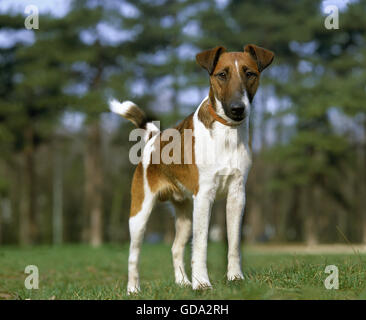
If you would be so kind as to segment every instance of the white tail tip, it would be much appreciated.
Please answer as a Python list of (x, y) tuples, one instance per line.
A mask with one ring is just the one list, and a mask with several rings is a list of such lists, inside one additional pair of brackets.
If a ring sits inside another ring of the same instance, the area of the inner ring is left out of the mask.
[(111, 111), (118, 114), (124, 117), (131, 108), (136, 106), (133, 102), (129, 101), (126, 101), (122, 102), (122, 103), (115, 99), (111, 99), (109, 102), (109, 107)]

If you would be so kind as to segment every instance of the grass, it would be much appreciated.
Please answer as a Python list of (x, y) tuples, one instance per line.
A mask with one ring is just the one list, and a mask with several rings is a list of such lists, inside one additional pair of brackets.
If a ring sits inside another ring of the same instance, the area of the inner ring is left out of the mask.
[[(96, 249), (81, 245), (72, 245), (57, 247), (49, 247), (43, 246), (30, 248), (4, 247), (0, 248), (0, 299), (366, 299), (366, 255), (344, 254), (312, 255), (259, 252), (252, 248), (244, 249), (243, 256), (243, 269), (246, 280), (230, 283), (225, 279), (226, 262), (224, 245), (209, 243), (208, 265), (210, 278), (213, 285), (213, 290), (193, 291), (189, 288), (181, 288), (175, 285), (169, 245), (160, 244), (156, 245), (147, 244), (143, 246), (140, 266), (141, 286), (142, 292), (138, 296), (130, 297), (126, 295), (128, 246), (106, 246)], [(39, 290), (27, 290), (24, 286), (24, 281), (27, 275), (23, 271), (27, 265), (35, 265), (39, 267)], [(324, 272), (326, 265), (335, 264), (339, 270), (339, 290), (327, 290), (324, 286), (324, 280), (329, 275)], [(189, 266), (189, 251), (186, 255), (186, 265)]]

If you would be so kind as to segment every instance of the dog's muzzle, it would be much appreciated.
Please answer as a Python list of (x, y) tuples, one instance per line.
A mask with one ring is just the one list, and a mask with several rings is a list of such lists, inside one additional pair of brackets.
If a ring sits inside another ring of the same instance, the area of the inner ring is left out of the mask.
[(230, 104), (229, 108), (230, 118), (236, 121), (239, 121), (244, 119), (246, 115), (246, 108), (245, 104), (241, 101), (237, 102), (234, 102)]

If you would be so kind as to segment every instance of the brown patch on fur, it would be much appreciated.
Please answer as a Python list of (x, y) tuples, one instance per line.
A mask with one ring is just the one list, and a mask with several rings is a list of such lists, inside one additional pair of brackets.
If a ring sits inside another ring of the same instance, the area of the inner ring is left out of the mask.
[(257, 63), (257, 66), (260, 73), (272, 63), (274, 57), (274, 53), (271, 51), (267, 49), (257, 46), (253, 44), (249, 44), (245, 46), (244, 51), (244, 52), (248, 52)]
[(237, 125), (237, 124), (229, 122), (223, 118), (219, 116), (214, 108), (210, 103), (208, 106), (208, 110), (211, 115), (214, 119), (214, 120), (219, 122), (227, 126), (236, 127)]
[(136, 168), (134, 174), (132, 181), (131, 192), (131, 198), (130, 217), (131, 217), (135, 216), (141, 209), (142, 208), (142, 204), (144, 200), (144, 193), (143, 172), (143, 167), (141, 161)]
[[(252, 100), (257, 90), (259, 84), (260, 74), (257, 63), (248, 52), (225, 52), (220, 57), (211, 78), (211, 88), (210, 96), (215, 96), (223, 103), (229, 103), (231, 97), (237, 92), (243, 92), (245, 88), (251, 101)], [(228, 75), (228, 80), (223, 83), (214, 75), (225, 69)], [(244, 73), (244, 69), (250, 71), (256, 75), (248, 79)], [(235, 61), (237, 61), (239, 72), (239, 76), (236, 68)]]
[(215, 120), (212, 116), (208, 109), (209, 109), (209, 104), (207, 99), (202, 105), (199, 110), (198, 113), (198, 118), (204, 125), (207, 129), (211, 129), (213, 124)]
[[(194, 148), (195, 140), (193, 135), (192, 140), (192, 150), (186, 147), (190, 146), (190, 140), (185, 141), (184, 134), (184, 129), (192, 130), (192, 135), (193, 133), (193, 113), (174, 128), (180, 132), (181, 142), (181, 155), (180, 164), (166, 164), (162, 162), (161, 153), (164, 148), (170, 141), (161, 141), (161, 134), (156, 138), (160, 140), (160, 149), (156, 148), (160, 151), (160, 164), (149, 164), (147, 168), (147, 178), (150, 187), (153, 193), (159, 192), (159, 199), (162, 201), (170, 200), (174, 193), (175, 197), (184, 199), (184, 196), (179, 185), (183, 185), (188, 190), (194, 194), (197, 194), (199, 188), (198, 181), (198, 169), (195, 163), (195, 159)], [(184, 163), (185, 158), (187, 162), (187, 156), (192, 158), (191, 164), (187, 163)]]
[(225, 47), (219, 46), (210, 50), (207, 50), (197, 54), (196, 56), (196, 60), (199, 65), (208, 71), (209, 74), (211, 75), (219, 58), (222, 53), (226, 51)]
[(138, 128), (142, 128), (145, 126), (147, 117), (144, 111), (135, 105), (132, 105), (128, 110), (123, 116), (126, 119), (130, 121)]
[[(225, 120), (215, 114), (216, 108), (215, 96), (225, 107), (229, 106), (231, 102), (244, 92), (244, 90), (248, 93), (248, 97), (251, 102), (258, 88), (261, 71), (265, 68), (272, 62), (274, 54), (268, 50), (251, 44), (246, 46), (243, 52), (226, 52), (225, 48), (219, 47), (199, 53), (196, 57), (197, 62), (210, 73), (210, 87), (209, 98), (200, 108), (198, 112), (198, 119), (204, 124), (207, 129), (211, 129), (214, 121), (218, 121), (226, 125), (231, 125)], [(225, 74), (226, 78), (220, 77), (220, 74)], [(252, 76), (247, 76), (250, 72)]]

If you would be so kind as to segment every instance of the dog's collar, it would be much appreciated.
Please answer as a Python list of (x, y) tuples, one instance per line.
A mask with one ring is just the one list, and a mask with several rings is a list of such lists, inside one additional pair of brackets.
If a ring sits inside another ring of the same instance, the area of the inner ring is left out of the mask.
[(236, 123), (229, 122), (217, 114), (213, 107), (211, 103), (208, 103), (208, 110), (212, 117), (217, 121), (227, 126), (234, 127), (235, 127), (239, 126), (242, 122), (243, 121)]

